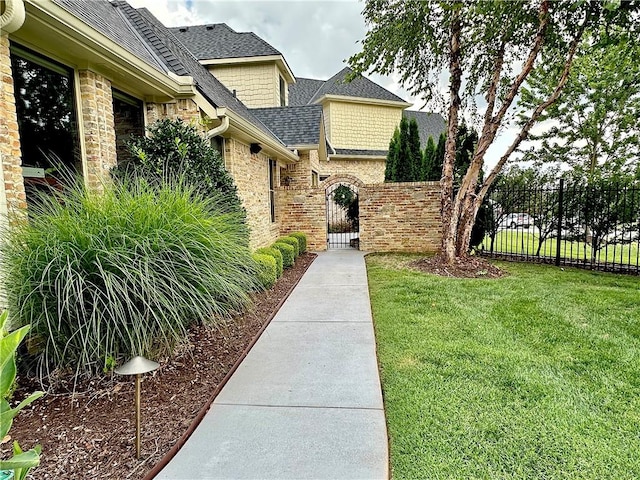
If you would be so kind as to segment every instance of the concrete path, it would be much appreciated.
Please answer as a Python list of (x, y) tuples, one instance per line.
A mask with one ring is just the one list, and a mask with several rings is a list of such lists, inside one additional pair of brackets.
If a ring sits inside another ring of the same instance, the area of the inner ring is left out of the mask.
[(375, 343), (363, 253), (353, 250), (339, 250), (321, 253), (215, 401), (212, 407), (187, 443), (156, 478), (165, 480), (228, 479), (388, 479), (388, 460), (387, 437), (375, 348)]

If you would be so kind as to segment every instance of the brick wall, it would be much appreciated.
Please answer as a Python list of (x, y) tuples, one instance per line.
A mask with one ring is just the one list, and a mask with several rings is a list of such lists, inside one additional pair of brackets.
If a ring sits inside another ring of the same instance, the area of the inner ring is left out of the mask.
[(193, 124), (201, 133), (206, 130), (201, 119), (201, 114), (198, 106), (192, 99), (179, 99), (169, 103), (146, 103), (146, 119), (147, 125), (151, 125), (161, 119), (168, 119), (173, 120), (180, 119), (189, 124)]
[(359, 190), (360, 226), (360, 250), (371, 251), (435, 252), (440, 250), (441, 232), (440, 199), (440, 186), (438, 182), (418, 182), (414, 183), (389, 183), (374, 185), (367, 185)]
[(14, 85), (12, 77), (8, 35), (0, 33), (0, 151), (2, 159), (2, 180), (0, 196), (0, 213), (14, 212), (26, 209), (26, 199), (21, 168), (21, 155), (19, 134), (15, 104)]
[[(250, 245), (253, 249), (271, 244), (278, 236), (280, 227), (279, 223), (280, 215), (276, 210), (276, 222), (271, 222), (269, 183), (269, 158), (263, 154), (251, 154), (247, 144), (231, 138), (225, 140), (225, 161), (226, 167), (233, 177), (240, 197), (247, 214), (247, 222), (251, 232)], [(275, 182), (277, 186), (279, 181), (276, 174)]]
[(352, 175), (358, 178), (365, 184), (374, 184), (384, 182), (385, 160), (371, 160), (349, 159), (332, 159), (328, 161), (319, 161), (320, 175)]
[(327, 249), (327, 235), (325, 197), (325, 188), (306, 188), (280, 187), (276, 192), (277, 217), (281, 219), (281, 235), (296, 231), (303, 231), (307, 236), (308, 249), (312, 251), (322, 251)]
[(329, 113), (330, 121), (327, 126), (329, 133), (329, 141), (334, 148), (344, 148), (378, 150), (386, 150), (396, 127), (400, 124), (402, 116), (402, 107), (371, 105), (355, 103), (331, 101)]
[(104, 185), (109, 179), (109, 171), (117, 163), (116, 146), (116, 139), (114, 123), (112, 89), (110, 81), (96, 73), (86, 70), (82, 70), (78, 72), (81, 99), (82, 123), (84, 135), (84, 142), (86, 158), (86, 184), (91, 189), (101, 191)]

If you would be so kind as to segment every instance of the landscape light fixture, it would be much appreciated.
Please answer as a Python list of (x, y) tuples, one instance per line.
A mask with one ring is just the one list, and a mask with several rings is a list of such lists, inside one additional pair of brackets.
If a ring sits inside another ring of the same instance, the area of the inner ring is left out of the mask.
[(155, 370), (159, 368), (159, 364), (140, 356), (136, 356), (115, 370), (115, 373), (122, 375), (135, 375), (135, 398), (136, 420), (136, 458), (139, 459), (141, 454), (141, 375)]

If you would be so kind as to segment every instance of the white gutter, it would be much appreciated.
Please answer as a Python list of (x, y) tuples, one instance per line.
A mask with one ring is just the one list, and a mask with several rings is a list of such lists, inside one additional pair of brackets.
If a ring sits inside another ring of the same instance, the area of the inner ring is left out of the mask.
[(0, 17), (0, 32), (12, 33), (18, 30), (23, 25), (25, 18), (25, 8), (22, 0), (5, 0), (5, 5), (4, 12)]
[(207, 131), (206, 135), (207, 141), (215, 137), (224, 133), (229, 127), (229, 118), (226, 113), (226, 108), (216, 108), (217, 117), (222, 121), (221, 125)]

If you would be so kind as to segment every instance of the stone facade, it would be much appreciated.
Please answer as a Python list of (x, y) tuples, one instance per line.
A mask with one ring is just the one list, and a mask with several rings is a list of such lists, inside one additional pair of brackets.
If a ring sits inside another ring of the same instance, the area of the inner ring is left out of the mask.
[(414, 183), (389, 183), (365, 186), (359, 190), (360, 226), (360, 250), (376, 252), (436, 252), (440, 250), (441, 244), (440, 186), (438, 182), (418, 182)]
[(14, 89), (9, 49), (9, 40), (7, 34), (0, 33), (0, 156), (2, 160), (2, 173), (0, 197), (0, 214), (22, 211), (26, 208), (26, 199), (21, 167), (21, 159), (20, 140), (15, 102)]
[(366, 184), (374, 184), (384, 182), (385, 160), (341, 159), (335, 159), (333, 158), (328, 161), (319, 161), (320, 175), (352, 175), (358, 178)]
[(293, 164), (288, 165), (282, 170), (281, 185), (297, 188), (307, 188), (313, 186), (312, 172), (320, 173), (320, 164), (317, 150), (312, 150), (310, 151), (301, 151), (298, 153), (300, 160)]
[(325, 188), (308, 188), (280, 187), (276, 193), (277, 216), (281, 221), (281, 235), (297, 231), (304, 232), (307, 236), (307, 246), (310, 251), (323, 251), (327, 249), (327, 227), (325, 197)]
[(206, 130), (202, 120), (201, 112), (197, 104), (191, 99), (179, 99), (175, 101), (167, 103), (146, 103), (146, 119), (147, 125), (152, 125), (157, 121), (161, 119), (168, 119), (173, 120), (180, 119), (187, 123), (194, 125), (202, 134)]
[[(250, 245), (253, 249), (271, 244), (278, 236), (280, 229), (279, 219), (280, 215), (276, 209), (275, 223), (271, 221), (271, 204), (269, 174), (269, 158), (263, 154), (251, 154), (249, 145), (232, 138), (225, 140), (225, 150), (224, 155), (226, 167), (234, 179), (241, 199), (247, 214), (247, 222), (251, 232)], [(274, 181), (276, 188), (279, 183), (279, 168), (276, 168)]]
[(81, 97), (82, 131), (84, 135), (84, 142), (86, 175), (85, 180), (88, 188), (99, 191), (103, 189), (105, 182), (109, 181), (109, 173), (112, 167), (116, 165), (117, 160), (116, 147), (116, 137), (114, 123), (112, 90), (110, 81), (98, 74), (87, 70), (78, 71), (79, 86)]
[(334, 148), (374, 150), (387, 150), (395, 129), (399, 124), (402, 118), (403, 106), (387, 106), (350, 102), (331, 101), (323, 104), (325, 112), (325, 124), (329, 141)]
[[(237, 98), (250, 108), (264, 108), (280, 106), (280, 83), (281, 73), (275, 61), (270, 63), (252, 64), (218, 65), (208, 67), (210, 72), (224, 85), (231, 91), (236, 91)], [(285, 79), (285, 95), (288, 100), (288, 85)]]

